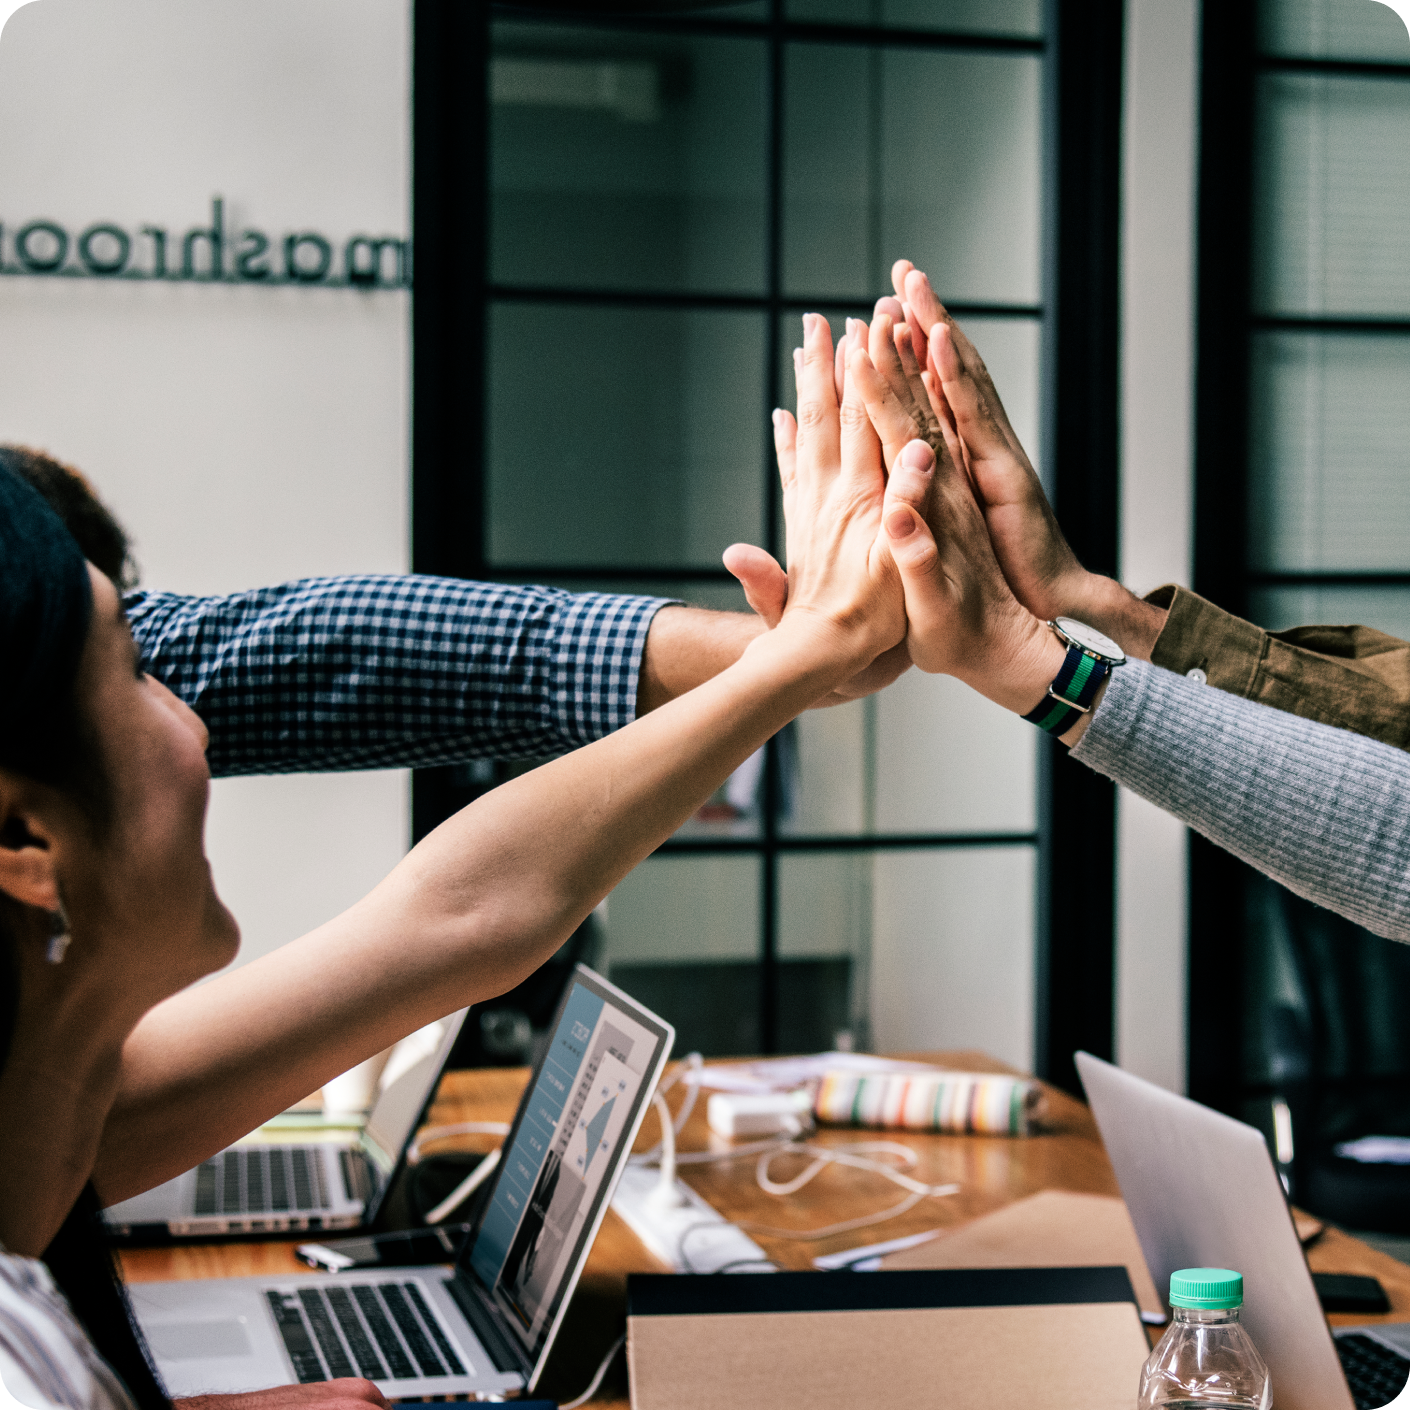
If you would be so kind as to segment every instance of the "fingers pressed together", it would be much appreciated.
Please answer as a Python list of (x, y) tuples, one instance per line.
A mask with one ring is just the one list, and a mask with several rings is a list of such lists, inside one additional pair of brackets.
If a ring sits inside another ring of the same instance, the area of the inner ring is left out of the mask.
[(981, 360), (934, 295), (925, 276), (903, 260), (892, 272), (897, 294), (878, 299), (870, 322), (851, 318), (835, 347), (825, 318), (805, 315), (803, 346), (794, 352), (798, 413), (774, 412), (773, 431), (787, 526), (787, 574), (768, 553), (748, 545), (734, 545), (724, 558), (757, 614), (772, 627), (802, 580), (795, 571), (803, 523), (813, 526), (808, 551), (817, 565), (818, 505), (836, 495), (862, 512), (853, 516), (853, 528), (871, 513), (869, 554), (878, 553), (893, 565), (894, 581), (905, 601), (907, 654), (925, 670), (961, 672), (987, 604), (1008, 596), (986, 527), (985, 490), (975, 472), (986, 468), (1001, 500), (1015, 482), (1014, 473), (1036, 479), (1025, 459), (1020, 466), (1010, 447), (1011, 430)]

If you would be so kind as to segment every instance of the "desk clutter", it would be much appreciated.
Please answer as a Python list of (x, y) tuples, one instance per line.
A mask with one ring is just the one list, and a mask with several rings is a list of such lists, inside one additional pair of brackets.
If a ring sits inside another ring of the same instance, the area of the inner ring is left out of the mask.
[[(651, 1098), (655, 1110), (614, 1194), (674, 1233), (667, 1261), (689, 1271), (729, 1265), (729, 1277), (682, 1277), (644, 1271), (663, 1267), (619, 1219), (604, 1225), (562, 1337), (562, 1356), (529, 1392), (594, 1409), (685, 1410), (802, 1404), (824, 1407), (892, 1402), (938, 1410), (1005, 1410), (1008, 1406), (1133, 1410), (1154, 1326), (1171, 1324), (1090, 1112), (1062, 1091), (1048, 1090), (1041, 1124), (1023, 1094), (1038, 1083), (988, 1071), (982, 1053), (947, 1053), (926, 1064), (831, 1052), (803, 1058), (708, 1066), (699, 1057), (678, 1064)], [(525, 1100), (527, 1071), (449, 1072), (414, 1146), (472, 1131), (477, 1152)], [(359, 1278), (406, 1283), (416, 1269), (364, 1272), (312, 1273), (272, 1243), (204, 1250), (191, 1272), (283, 1278), (296, 1290), (316, 1286), (330, 1300)], [(1321, 1269), (1377, 1273), (1391, 1298), (1387, 1323), (1410, 1310), (1410, 1271), (1342, 1233), (1299, 1228)], [(1381, 1378), (1369, 1392), (1348, 1367), (1345, 1409), (1383, 1405), (1405, 1381), (1405, 1358), (1396, 1381), (1382, 1364), (1397, 1326), (1369, 1326), (1339, 1326), (1338, 1353), (1356, 1351)], [(138, 1303), (143, 1280), (183, 1277), (168, 1250), (128, 1250), (122, 1256)], [(1225, 1266), (1241, 1267), (1256, 1295), (1281, 1280), (1231, 1251)], [(1343, 1401), (1298, 1399), (1296, 1376), (1284, 1370), (1280, 1398), (1326, 1410)], [(744, 1254), (717, 1248), (708, 1216), (745, 1243)], [(622, 1287), (627, 1288), (627, 1375), (621, 1372)], [(1016, 1101), (1030, 1113), (1029, 1140), (1017, 1140)], [(1278, 1346), (1253, 1336), (1277, 1379)], [(179, 1302), (185, 1323), (198, 1285), (186, 1282)], [(730, 1130), (707, 1109), (723, 1094)], [(871, 1223), (878, 1242), (862, 1247), (857, 1233)], [(931, 1113), (916, 1115), (917, 1091), (928, 1093)], [(547, 1410), (547, 1403), (519, 1399), (525, 1410)]]
[[(800, 1109), (810, 1109), (818, 1122), (862, 1127), (971, 1134), (1026, 1136), (1041, 1126), (1047, 1107), (1041, 1083), (1013, 1074), (948, 1070), (933, 1065), (856, 1053), (834, 1052), (795, 1058), (767, 1059), (744, 1064), (703, 1066), (686, 1077), (704, 1087), (736, 1096), (744, 1119), (716, 1120), (715, 1110), (726, 1111), (727, 1103), (712, 1101), (711, 1128), (724, 1135), (763, 1135), (790, 1129), (786, 1118), (769, 1124), (767, 1097), (796, 1099)], [(786, 1102), (776, 1108), (782, 1115), (789, 1108)]]
[(1016, 1077), (992, 1074), (936, 1072), (932, 1075), (882, 1072), (868, 1074), (833, 1070), (825, 1073), (816, 1087), (812, 1110), (820, 1121), (886, 1129), (924, 1130), (966, 1134), (1025, 1136), (1041, 1121), (1044, 1095), (1038, 1083)]

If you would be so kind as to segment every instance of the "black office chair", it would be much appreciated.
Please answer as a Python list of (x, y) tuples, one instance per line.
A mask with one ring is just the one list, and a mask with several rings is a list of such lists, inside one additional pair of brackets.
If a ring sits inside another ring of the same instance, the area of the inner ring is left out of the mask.
[(1275, 1102), (1283, 1101), (1291, 1118), (1292, 1160), (1286, 1172), (1294, 1201), (1319, 1216), (1353, 1229), (1399, 1234), (1410, 1233), (1410, 1166), (1363, 1163), (1336, 1155), (1336, 1145), (1368, 1135), (1410, 1136), (1410, 946), (1379, 937), (1270, 883), (1263, 883), (1271, 917), (1279, 926), (1299, 992), (1297, 1003), (1282, 1003), (1264, 1020), (1265, 1062)]

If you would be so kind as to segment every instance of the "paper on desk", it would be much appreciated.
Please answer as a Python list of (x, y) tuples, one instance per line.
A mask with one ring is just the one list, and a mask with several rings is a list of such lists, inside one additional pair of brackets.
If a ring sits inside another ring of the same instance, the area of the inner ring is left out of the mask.
[(760, 1060), (752, 1062), (726, 1065), (708, 1065), (699, 1070), (699, 1085), (716, 1090), (753, 1093), (792, 1089), (832, 1072), (848, 1071), (861, 1073), (888, 1072), (932, 1073), (941, 1070), (933, 1065), (885, 1058), (867, 1054), (832, 1052), (807, 1056)]
[(1126, 1266), (1143, 1318), (1164, 1320), (1165, 1310), (1151, 1277), (1125, 1204), (1120, 1198), (1058, 1190), (1045, 1190), (960, 1226), (917, 1247), (886, 1255), (881, 1263), (884, 1269), (956, 1268)]
[(884, 1255), (915, 1247), (928, 1242), (947, 1233), (945, 1229), (936, 1229), (875, 1244), (854, 1248), (838, 1253), (816, 1257), (812, 1260), (814, 1267), (826, 1271), (849, 1269), (856, 1271), (878, 1271), (882, 1268)]

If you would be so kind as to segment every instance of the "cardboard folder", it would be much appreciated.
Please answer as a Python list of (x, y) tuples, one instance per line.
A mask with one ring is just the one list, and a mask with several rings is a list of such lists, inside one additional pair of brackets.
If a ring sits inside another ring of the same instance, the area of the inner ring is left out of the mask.
[(634, 1275), (628, 1281), (628, 1356), (633, 1410), (855, 1410), (862, 1405), (912, 1410), (1132, 1410), (1149, 1347), (1124, 1267), (745, 1274), (706, 1277)]
[(1120, 1198), (1049, 1189), (961, 1225), (927, 1243), (886, 1256), (881, 1265), (888, 1269), (1125, 1265), (1142, 1311), (1156, 1320), (1164, 1315), (1164, 1306), (1152, 1280), (1126, 1206)]

